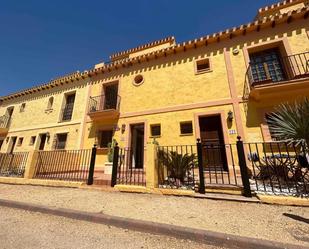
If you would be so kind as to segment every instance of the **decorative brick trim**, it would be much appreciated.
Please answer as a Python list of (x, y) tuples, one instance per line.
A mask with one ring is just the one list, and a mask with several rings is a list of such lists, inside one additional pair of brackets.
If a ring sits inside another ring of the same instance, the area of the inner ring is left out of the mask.
[(289, 18), (300, 19), (309, 11), (309, 7), (305, 7), (300, 9), (291, 11), (274, 17), (267, 17), (261, 21), (256, 20), (256, 21), (236, 27), (220, 32), (209, 35), (196, 39), (187, 41), (170, 47), (155, 51), (129, 59), (118, 60), (104, 65), (103, 67), (87, 70), (81, 73), (77, 72), (72, 75), (59, 78), (46, 84), (20, 91), (0, 98), (0, 103), (6, 100), (16, 98), (36, 92), (42, 91), (51, 88), (65, 84), (68, 84), (78, 80), (95, 76), (101, 73), (109, 72), (125, 67), (131, 66), (138, 63), (155, 59), (176, 53), (185, 51), (210, 44), (220, 42), (224, 40), (228, 40), (236, 36), (242, 36), (244, 31), (249, 32), (253, 32), (257, 30), (264, 29), (271, 27), (274, 22), (282, 22), (288, 20)]
[(284, 0), (286, 1), (281, 1), (277, 3), (263, 7), (264, 8), (260, 8), (258, 12), (261, 13), (271, 10), (278, 9), (278, 8), (282, 8), (284, 6), (288, 7), (287, 6), (303, 2), (303, 0)]
[(175, 43), (175, 37), (173, 36), (169, 37), (167, 37), (163, 39), (155, 41), (130, 49), (120, 52), (112, 54), (110, 57), (110, 59), (114, 59), (118, 57), (121, 57), (128, 54), (142, 50), (146, 49), (163, 44), (168, 42), (172, 44)]

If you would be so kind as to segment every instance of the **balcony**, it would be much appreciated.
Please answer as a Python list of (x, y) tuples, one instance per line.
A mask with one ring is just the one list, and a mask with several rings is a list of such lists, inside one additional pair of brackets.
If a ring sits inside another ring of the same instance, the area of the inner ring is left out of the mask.
[(262, 61), (258, 63), (250, 63), (246, 73), (246, 79), (243, 98), (245, 99), (252, 98), (256, 100), (261, 100), (262, 98), (273, 97), (277, 94), (292, 94), (291, 90), (294, 91), (298, 90), (301, 92), (307, 87), (309, 91), (309, 51), (304, 53), (296, 54), (278, 58), (280, 59), (270, 59), (264, 62)]
[(8, 132), (11, 121), (11, 117), (7, 115), (2, 115), (4, 116), (0, 116), (0, 135), (6, 135)]
[(114, 119), (119, 117), (120, 97), (119, 95), (113, 94), (107, 94), (103, 95), (91, 97), (90, 97), (89, 101), (88, 110), (88, 114), (92, 120), (110, 119)]

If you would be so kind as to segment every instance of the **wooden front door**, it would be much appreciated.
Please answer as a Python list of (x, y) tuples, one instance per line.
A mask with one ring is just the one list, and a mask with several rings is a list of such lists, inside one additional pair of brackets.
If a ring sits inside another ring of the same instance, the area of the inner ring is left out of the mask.
[(226, 170), (228, 169), (227, 165), (227, 161), (225, 147), (221, 118), (220, 115), (212, 115), (214, 116), (200, 117), (199, 119), (199, 123), (201, 140), (203, 148), (203, 159), (204, 167), (210, 170), (215, 170), (222, 169)]

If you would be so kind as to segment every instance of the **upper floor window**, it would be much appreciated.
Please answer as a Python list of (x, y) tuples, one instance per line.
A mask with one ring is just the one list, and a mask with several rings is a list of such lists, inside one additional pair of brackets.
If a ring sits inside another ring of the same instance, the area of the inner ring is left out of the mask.
[(133, 84), (137, 86), (142, 84), (144, 82), (144, 78), (143, 75), (139, 74), (135, 76), (133, 80)]
[(283, 81), (285, 78), (285, 73), (283, 69), (282, 58), (280, 54), (279, 48), (273, 48), (271, 49), (267, 49), (262, 51), (251, 53), (249, 55), (250, 59), (250, 63), (252, 78), (253, 82), (258, 82), (269, 81), (274, 82)]
[(195, 70), (197, 74), (210, 71), (211, 69), (210, 60), (209, 58), (205, 58), (205, 59), (198, 60), (194, 63), (196, 63), (195, 67), (197, 68)]
[(26, 105), (26, 103), (22, 103), (20, 107), (20, 112), (24, 112)]
[(181, 122), (180, 125), (180, 131), (181, 135), (188, 135), (193, 134), (193, 128), (192, 121), (187, 121), (185, 122)]
[(62, 108), (62, 112), (61, 121), (70, 121), (72, 118), (74, 105), (75, 99), (75, 93), (73, 93), (65, 95), (65, 104), (63, 110)]
[(55, 97), (50, 97), (48, 101), (47, 110), (51, 110), (53, 108), (54, 98)]

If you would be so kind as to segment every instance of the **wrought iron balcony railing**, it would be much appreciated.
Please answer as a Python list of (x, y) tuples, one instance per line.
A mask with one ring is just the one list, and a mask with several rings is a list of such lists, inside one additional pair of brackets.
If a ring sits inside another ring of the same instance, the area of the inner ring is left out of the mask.
[(304, 53), (296, 54), (278, 58), (280, 59), (269, 60), (264, 62), (254, 63), (250, 63), (246, 73), (246, 79), (244, 92), (244, 96), (249, 93), (251, 89), (257, 86), (261, 86), (267, 84), (274, 84), (309, 77), (309, 51)]
[(0, 116), (0, 128), (9, 128), (11, 121), (11, 117), (7, 115), (2, 115), (4, 116)]
[(104, 111), (109, 110), (115, 110), (119, 111), (120, 103), (120, 96), (116, 94), (106, 94), (104, 95), (103, 95), (91, 97), (90, 96), (88, 108), (88, 113), (92, 113)]

